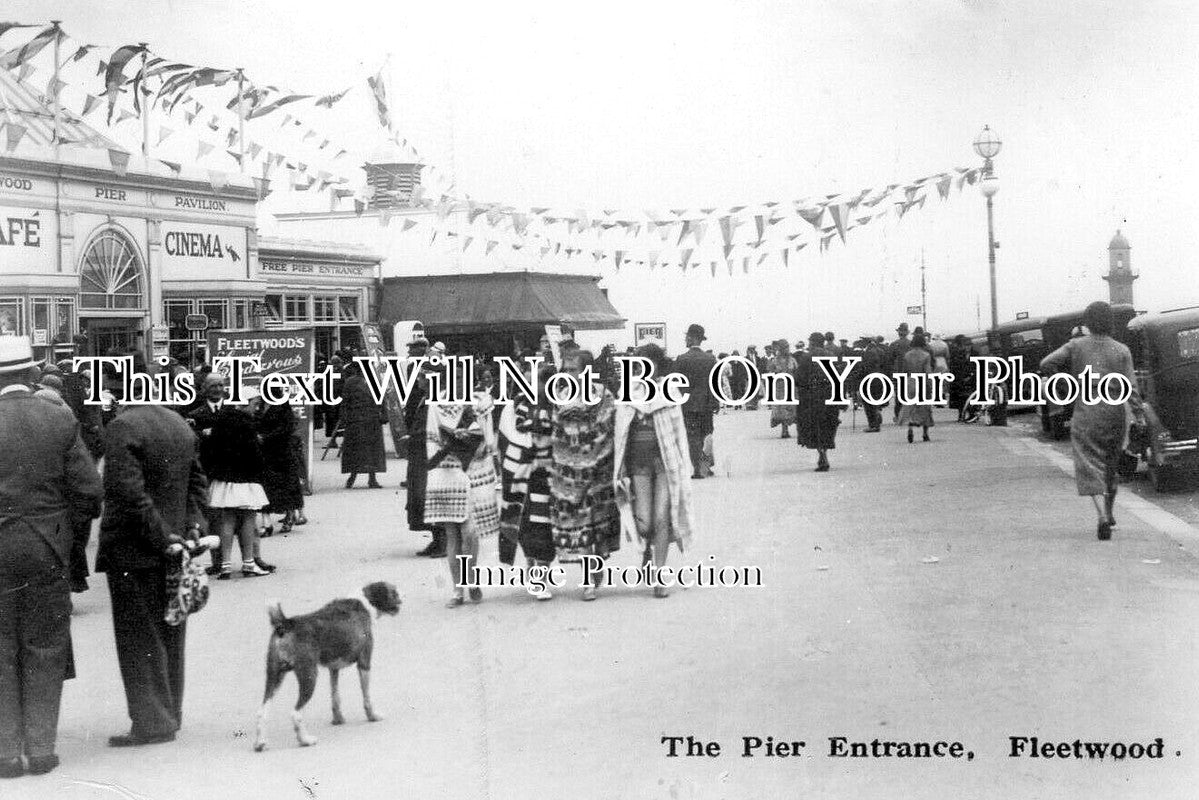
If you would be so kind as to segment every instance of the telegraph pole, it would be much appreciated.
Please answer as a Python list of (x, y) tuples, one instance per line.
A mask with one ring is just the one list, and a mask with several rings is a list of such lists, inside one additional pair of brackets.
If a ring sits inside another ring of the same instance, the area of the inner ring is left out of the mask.
[(921, 266), (920, 270), (921, 274), (921, 300), (922, 324), (927, 335), (928, 331), (927, 314), (926, 286), (925, 273), (925, 261), (924, 250), (922, 247)]

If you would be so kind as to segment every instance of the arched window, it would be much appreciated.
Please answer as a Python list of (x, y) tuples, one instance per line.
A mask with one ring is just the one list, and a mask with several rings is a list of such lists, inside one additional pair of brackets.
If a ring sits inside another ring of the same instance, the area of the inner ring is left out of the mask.
[(80, 269), (80, 307), (86, 309), (139, 309), (145, 307), (142, 262), (134, 247), (126, 238), (116, 231), (110, 230), (103, 232), (92, 240), (84, 255)]

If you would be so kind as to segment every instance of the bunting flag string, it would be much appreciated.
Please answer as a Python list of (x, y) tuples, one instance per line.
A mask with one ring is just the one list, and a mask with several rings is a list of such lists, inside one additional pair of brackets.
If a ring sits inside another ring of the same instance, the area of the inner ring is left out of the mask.
[[(0, 68), (11, 70), (17, 69), (34, 57), (54, 41), (57, 36), (61, 42), (62, 32), (57, 26), (51, 25), (40, 32), (29, 41), (21, 47), (0, 55)], [(3, 23), (5, 30), (16, 27), (32, 27), (13, 23)]]
[[(685, 271), (691, 268), (693, 256), (715, 268), (721, 256), (731, 271), (735, 260), (746, 270), (773, 255), (786, 267), (792, 254), (815, 242), (823, 253), (835, 237), (846, 243), (849, 232), (888, 215), (892, 208), (898, 221), (914, 208), (923, 208), (934, 186), (941, 200), (977, 181), (981, 170), (958, 167), (912, 181), (793, 200), (773, 200), (751, 205), (689, 207), (672, 205), (667, 211), (606, 209), (561, 211), (545, 206), (519, 207), (455, 196), (452, 181), (424, 160), (417, 149), (396, 133), (385, 81), (386, 65), (366, 80), (375, 116), (394, 141), (427, 169), (428, 179), (405, 199), (411, 208), (432, 212), (430, 241), (442, 236), (448, 244), (464, 250), (481, 241), (486, 255), (503, 246), (551, 257), (590, 256), (598, 262), (610, 259), (617, 268), (628, 263), (647, 263), (652, 267), (677, 263)], [(271, 144), (269, 151), (256, 142), (232, 149), (242, 133), (209, 109), (207, 126), (224, 146), (201, 140), (195, 147), (198, 160), (219, 150), (219, 159), (247, 160), (261, 166), (263, 179), (286, 162), (291, 184), (299, 191), (332, 191), (335, 199), (353, 197), (355, 210), (363, 212), (371, 200), (365, 192), (336, 188), (350, 181), (335, 174), (331, 161), (343, 158), (349, 152), (294, 115), (302, 101), (314, 108), (331, 109), (352, 91), (352, 86), (330, 94), (302, 93), (242, 80), (234, 91), (222, 93), (215, 102), (249, 122), (280, 111), (280, 133), (307, 148), (305, 162)], [(135, 117), (126, 106), (139, 110), (144, 97), (170, 114), (180, 107), (187, 124), (193, 125), (204, 107), (192, 92), (203, 87), (221, 88), (238, 78), (238, 71), (188, 65), (148, 52), (143, 45), (123, 45), (97, 62), (105, 86), (101, 94), (83, 93), (82, 116), (87, 116), (106, 99), (110, 126)], [(63, 33), (55, 25), (41, 30), (20, 48), (0, 54), (0, 63), (29, 74), (31, 59)], [(71, 63), (95, 56), (96, 46), (88, 44), (69, 50)], [(6, 127), (10, 150), (25, 136), (25, 128), (10, 121)], [(46, 95), (59, 98), (67, 84), (56, 76), (46, 86)], [(163, 125), (156, 128), (158, 145), (170, 138), (179, 128)], [(454, 213), (462, 213), (470, 230), (448, 230)], [(407, 216), (402, 231), (410, 231), (418, 222)], [(13, 27), (34, 27), (0, 22), (0, 34)], [(148, 79), (158, 77), (157, 90), (144, 88)], [(714, 223), (720, 238), (706, 236)], [(677, 254), (678, 260), (663, 257), (663, 250)], [(135, 70), (130, 66), (140, 55), (142, 64)]]

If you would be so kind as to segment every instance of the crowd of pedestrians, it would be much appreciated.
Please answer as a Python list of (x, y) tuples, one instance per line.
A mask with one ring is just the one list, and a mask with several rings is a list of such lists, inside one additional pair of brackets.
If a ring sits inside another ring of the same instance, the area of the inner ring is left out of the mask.
[[(660, 383), (670, 371), (703, 373), (687, 404), (680, 407), (641, 390), (632, 404), (615, 404), (613, 373), (588, 350), (563, 342), (558, 365), (541, 365), (542, 382), (558, 369), (577, 378), (591, 374), (594, 402), (550, 403), (543, 392), (536, 402), (524, 399), (497, 406), (495, 376), (483, 368), (471, 403), (425, 404), (433, 388), (432, 375), (450, 366), (429, 361), (405, 408), (408, 463), (406, 482), (408, 528), (432, 531), (432, 542), (419, 554), (446, 558), (454, 586), (448, 607), (482, 601), (482, 587), (470, 585), (471, 568), (477, 564), (480, 539), (497, 533), (500, 562), (511, 566), (521, 550), (528, 566), (581, 562), (586, 555), (606, 558), (620, 549), (623, 539), (635, 542), (646, 563), (665, 564), (671, 542), (681, 549), (688, 547), (692, 530), (689, 481), (713, 475), (704, 444), (710, 449), (712, 418), (720, 406), (708, 389), (707, 375), (716, 361), (698, 346), (706, 338), (702, 326), (692, 325), (687, 334), (688, 350), (671, 362), (657, 345), (643, 345), (634, 352), (654, 363), (654, 381)], [(418, 340), (409, 346), (409, 355), (445, 354), (444, 345)], [(591, 582), (580, 590), (582, 600), (595, 600), (600, 587)], [(539, 601), (554, 597), (548, 586), (532, 592)], [(652, 593), (665, 598), (669, 591), (659, 585)]]

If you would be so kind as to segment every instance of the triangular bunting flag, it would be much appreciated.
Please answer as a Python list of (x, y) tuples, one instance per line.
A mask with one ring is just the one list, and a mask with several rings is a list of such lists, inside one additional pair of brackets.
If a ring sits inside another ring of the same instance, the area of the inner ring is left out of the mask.
[(115, 149), (110, 148), (108, 152), (110, 163), (114, 171), (119, 177), (123, 177), (126, 173), (130, 157), (130, 153)]
[(17, 147), (27, 130), (25, 126), (10, 121), (5, 125), (6, 137), (6, 146), (7, 152), (12, 152)]
[(52, 100), (57, 98), (62, 88), (66, 86), (64, 82), (52, 76), (48, 82), (46, 94), (48, 99)]
[(820, 229), (824, 210), (822, 207), (804, 207), (798, 209), (799, 215), (806, 221), (814, 227)]
[(829, 204), (828, 209), (842, 241), (845, 241), (846, 227), (846, 214), (847, 210), (846, 206), (839, 204)]
[(197, 160), (202, 158), (214, 150), (214, 145), (202, 140), (198, 142), (197, 153)]
[(157, 145), (161, 145), (163, 141), (167, 138), (173, 133), (172, 129), (165, 126), (160, 126), (159, 133), (157, 141)]
[(682, 246), (683, 241), (691, 230), (692, 224), (690, 221), (684, 220), (680, 228), (680, 232), (676, 244)]
[(178, 176), (181, 171), (181, 165), (182, 164), (159, 159), (160, 163), (165, 166)]
[(85, 117), (93, 111), (100, 103), (100, 98), (99, 98), (87, 93), (81, 113), (81, 116)]
[(214, 170), (208, 170), (209, 182), (214, 191), (222, 191), (228, 184), (228, 176), (225, 172)]
[(417, 225), (417, 221), (410, 219), (405, 219), (405, 220), (401, 229), (402, 233), (410, 230)]

